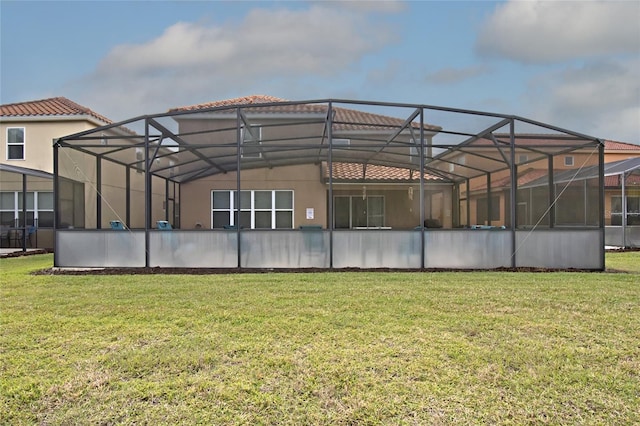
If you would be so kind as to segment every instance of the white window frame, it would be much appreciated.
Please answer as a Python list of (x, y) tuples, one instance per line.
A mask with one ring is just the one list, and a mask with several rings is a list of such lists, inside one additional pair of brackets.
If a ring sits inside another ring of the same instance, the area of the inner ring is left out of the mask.
[(565, 156), (564, 159), (564, 165), (567, 166), (571, 167), (574, 166), (574, 157), (572, 156)]
[[(26, 159), (26, 127), (8, 127), (6, 130), (6, 157), (7, 161), (20, 161)], [(15, 130), (13, 129), (18, 129), (22, 130), (22, 143), (11, 143), (9, 140), (9, 134), (10, 130)], [(22, 146), (22, 158), (10, 158), (10, 147), (14, 146)]]
[[(33, 224), (31, 225), (27, 224), (27, 220), (25, 217), (25, 225), (39, 227), (39, 213), (44, 212), (54, 213), (53, 205), (52, 208), (39, 208), (39, 194), (49, 193), (53, 195), (53, 191), (27, 191), (27, 197), (31, 194), (33, 194), (33, 207), (25, 209), (27, 213), (33, 213)], [(13, 212), (14, 214), (13, 222), (12, 226), (16, 227), (20, 226), (19, 222), (21, 214), (23, 210), (19, 202), (19, 198), (23, 191), (2, 191), (2, 193), (13, 193), (13, 209), (0, 209), (0, 212)]]
[[(250, 212), (250, 229), (268, 229), (266, 228), (256, 228), (255, 213), (260, 212), (271, 211), (271, 229), (295, 229), (295, 218), (294, 214), (295, 208), (294, 190), (242, 190), (241, 193), (250, 193), (250, 206), (241, 208), (240, 212)], [(236, 190), (211, 190), (211, 227), (213, 230), (214, 224), (214, 212), (224, 212), (229, 214), (229, 226), (236, 226), (235, 220), (236, 216), (235, 196)], [(256, 192), (271, 192), (271, 207), (268, 209), (257, 208), (255, 201)], [(229, 197), (229, 208), (213, 208), (213, 198), (215, 193), (227, 193)], [(291, 215), (291, 228), (276, 228), (277, 212), (289, 212)], [(276, 208), (276, 195), (281, 192), (291, 193), (291, 208)]]
[(258, 159), (262, 158), (262, 153), (260, 149), (257, 149), (257, 153), (245, 154), (244, 147), (246, 142), (255, 143), (255, 146), (259, 147), (262, 143), (262, 124), (251, 124), (250, 126), (254, 132), (256, 128), (258, 132), (258, 141), (249, 140), (245, 140), (245, 125), (242, 125), (241, 130), (241, 158), (254, 159)]

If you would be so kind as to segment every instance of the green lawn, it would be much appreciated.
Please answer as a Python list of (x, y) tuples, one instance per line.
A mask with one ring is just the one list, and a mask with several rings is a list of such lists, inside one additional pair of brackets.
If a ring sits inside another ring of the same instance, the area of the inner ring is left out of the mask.
[(640, 416), (640, 253), (607, 253), (607, 267), (629, 273), (521, 273), (501, 272), (453, 273), (305, 273), (279, 274), (90, 276), (33, 275), (29, 271), (51, 267), (51, 254), (0, 260), (0, 424), (408, 424), (639, 424)]

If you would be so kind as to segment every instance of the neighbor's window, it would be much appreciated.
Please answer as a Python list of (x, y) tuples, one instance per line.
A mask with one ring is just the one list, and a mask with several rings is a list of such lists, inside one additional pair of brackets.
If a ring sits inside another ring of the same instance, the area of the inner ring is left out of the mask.
[[(254, 229), (293, 229), (293, 191), (287, 190), (253, 190), (241, 191), (239, 201), (237, 195), (237, 191), (214, 191), (212, 193), (212, 228), (222, 228), (230, 226), (236, 226), (238, 221), (241, 228)], [(236, 214), (239, 209), (239, 220), (236, 219)]]
[(8, 127), (7, 130), (7, 160), (25, 160), (25, 128), (21, 127)]
[(567, 166), (573, 166), (574, 164), (574, 157), (572, 156), (565, 156), (564, 159), (564, 165)]
[[(53, 192), (37, 191), (35, 192), (26, 192), (26, 226), (32, 226), (49, 228), (53, 226)], [(23, 193), (19, 191), (0, 192), (0, 221), (3, 226), (16, 226), (21, 227), (25, 226), (23, 206)]]
[(262, 128), (258, 125), (252, 125), (248, 127), (243, 126), (241, 129), (241, 137), (242, 143), (241, 158), (262, 158), (261, 150), (260, 146), (262, 137)]
[[(627, 225), (640, 225), (640, 196), (626, 196), (627, 206)], [(611, 203), (611, 226), (622, 226), (622, 216), (623, 212), (622, 205), (622, 196), (612, 196)]]

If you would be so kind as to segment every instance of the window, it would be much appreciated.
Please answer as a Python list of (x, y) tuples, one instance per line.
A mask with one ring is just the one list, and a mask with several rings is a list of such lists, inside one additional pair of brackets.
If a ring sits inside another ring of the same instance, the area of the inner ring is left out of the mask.
[[(627, 225), (640, 225), (640, 196), (627, 196), (626, 198), (627, 206)], [(612, 196), (611, 203), (611, 226), (622, 226), (622, 216), (623, 212), (622, 205), (622, 196)]]
[(242, 146), (241, 153), (241, 158), (262, 158), (261, 150), (260, 146), (262, 137), (262, 128), (258, 125), (252, 125), (248, 127), (243, 126), (241, 129)]
[(527, 154), (519, 154), (518, 161), (519, 164), (526, 163), (528, 161), (528, 157)]
[(384, 217), (384, 196), (367, 196), (364, 200), (362, 196), (338, 196), (334, 197), (335, 229), (346, 229), (360, 227), (383, 227), (385, 222)]
[(25, 128), (21, 127), (8, 127), (7, 130), (7, 160), (25, 160)]
[(0, 192), (0, 223), (4, 226), (13, 226), (17, 227), (30, 226), (44, 227), (47, 228), (53, 227), (53, 192), (26, 192), (26, 223), (25, 225), (23, 206), (23, 193), (20, 191)]
[(572, 156), (565, 156), (564, 159), (564, 165), (567, 166), (573, 166), (574, 164), (574, 157)]
[(212, 228), (221, 228), (238, 225), (236, 221), (236, 214), (239, 207), (239, 224), (241, 228), (254, 229), (293, 229), (293, 191), (287, 190), (253, 190), (241, 191), (239, 201), (237, 195), (237, 191), (214, 191), (212, 193)]

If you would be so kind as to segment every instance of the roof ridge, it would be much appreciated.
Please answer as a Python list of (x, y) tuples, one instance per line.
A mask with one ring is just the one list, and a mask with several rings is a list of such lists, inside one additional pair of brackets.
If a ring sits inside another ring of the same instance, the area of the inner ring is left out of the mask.
[(274, 96), (259, 94), (253, 94), (255, 95), (250, 95), (215, 101), (211, 101), (202, 103), (177, 107), (169, 109), (169, 112), (182, 111), (190, 111), (215, 107), (220, 106), (247, 105), (267, 103), (288, 102), (286, 99), (280, 98)]
[(113, 121), (83, 105), (77, 103), (65, 97), (60, 96), (48, 98), (5, 104), (0, 105), (0, 116), (10, 117), (29, 116), (47, 116), (58, 115), (65, 116), (88, 115), (106, 124), (112, 124)]

